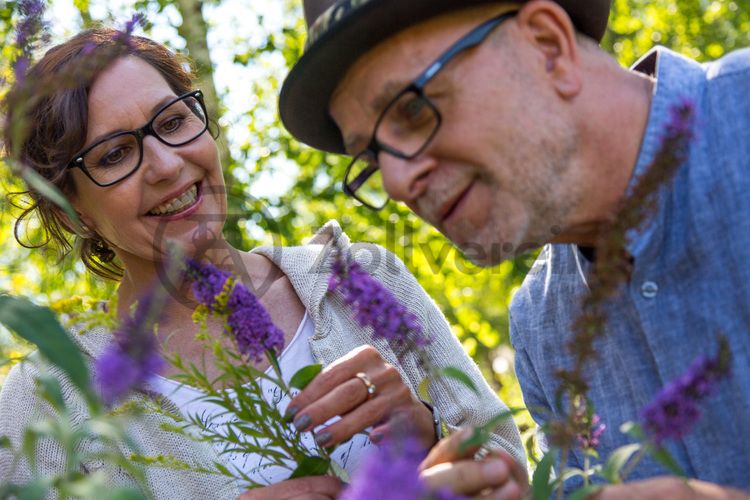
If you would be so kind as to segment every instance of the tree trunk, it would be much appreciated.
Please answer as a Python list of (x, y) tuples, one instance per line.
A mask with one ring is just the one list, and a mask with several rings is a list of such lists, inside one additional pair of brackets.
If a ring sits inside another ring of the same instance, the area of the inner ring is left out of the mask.
[[(206, 105), (210, 116), (219, 121), (221, 105), (213, 78), (213, 67), (207, 42), (208, 32), (208, 27), (202, 12), (203, 0), (176, 0), (174, 4), (182, 18), (182, 24), (176, 27), (179, 35), (185, 40), (189, 55), (196, 69), (198, 87), (203, 91)], [(226, 141), (222, 139), (218, 143), (221, 161), (224, 169), (228, 169), (233, 161)], [(227, 179), (228, 184), (231, 179)]]

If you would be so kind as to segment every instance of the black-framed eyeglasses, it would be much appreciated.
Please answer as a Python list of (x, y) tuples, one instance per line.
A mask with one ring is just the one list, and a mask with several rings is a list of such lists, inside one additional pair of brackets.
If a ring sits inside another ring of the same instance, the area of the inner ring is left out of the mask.
[(493, 30), (508, 19), (514, 16), (517, 12), (510, 12), (495, 17), (481, 24), (456, 42), (433, 62), (415, 79), (395, 96), (385, 107), (376, 121), (370, 141), (366, 148), (354, 157), (348, 166), (344, 178), (343, 189), (346, 194), (355, 198), (365, 206), (376, 211), (382, 209), (390, 199), (385, 191), (377, 157), (382, 151), (398, 158), (409, 160), (415, 158), (425, 150), (435, 136), (441, 124), (442, 117), (437, 107), (424, 93), (424, 88), (446, 65), (450, 60), (463, 51), (481, 44)]
[(141, 165), (143, 157), (143, 139), (150, 134), (165, 145), (173, 147), (183, 146), (193, 141), (203, 134), (208, 129), (208, 120), (202, 92), (198, 90), (194, 90), (177, 97), (160, 108), (145, 126), (131, 131), (119, 132), (104, 138), (83, 150), (71, 160), (67, 168), (79, 168), (96, 184), (101, 187), (108, 187), (125, 179), (134, 173)]

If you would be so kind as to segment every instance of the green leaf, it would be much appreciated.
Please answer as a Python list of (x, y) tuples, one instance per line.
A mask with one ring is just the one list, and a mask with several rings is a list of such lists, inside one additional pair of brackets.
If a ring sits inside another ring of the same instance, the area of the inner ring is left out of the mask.
[(485, 444), (489, 440), (490, 434), (482, 427), (478, 427), (480, 428), (475, 428), (471, 436), (466, 440), (460, 444), (459, 449), (459, 453), (461, 454), (465, 453), (468, 449), (479, 447)]
[(637, 441), (642, 442), (646, 440), (645, 434), (643, 430), (640, 425), (634, 422), (630, 421), (626, 422), (620, 426), (620, 431), (628, 435)]
[(428, 378), (424, 378), (420, 383), (418, 387), (418, 391), (417, 391), (419, 398), (430, 403), (431, 399), (429, 393), (429, 388), (431, 384), (431, 380)]
[(290, 387), (302, 390), (320, 373), (323, 367), (322, 364), (312, 364), (314, 365), (309, 365), (302, 368), (295, 373), (290, 380), (289, 385)]
[(649, 452), (657, 461), (663, 465), (674, 474), (681, 477), (686, 477), (686, 474), (679, 464), (665, 448), (653, 446), (649, 449)]
[(79, 220), (77, 214), (67, 199), (57, 187), (44, 178), (38, 173), (30, 168), (21, 168), (21, 175), (28, 185), (30, 187), (64, 211), (74, 225), (79, 225)]
[(18, 500), (38, 500), (43, 498), (47, 498), (48, 488), (48, 484), (42, 480), (34, 480), (19, 487), (16, 491), (16, 496), (12, 497)]
[(533, 475), (532, 486), (532, 496), (534, 500), (549, 500), (553, 492), (553, 487), (550, 480), (551, 476), (552, 468), (557, 458), (557, 450), (551, 450), (546, 453), (539, 463)]
[(603, 469), (601, 474), (609, 483), (621, 483), (620, 471), (635, 453), (639, 451), (642, 445), (638, 443), (623, 446), (618, 448), (611, 453)]
[(293, 472), (290, 477), (290, 479), (313, 476), (325, 475), (329, 468), (330, 463), (329, 460), (316, 456), (307, 456), (300, 462), (298, 466)]
[(147, 498), (144, 494), (135, 489), (127, 488), (119, 488), (98, 497), (104, 500), (143, 500)]
[(479, 391), (477, 387), (471, 378), (461, 370), (457, 368), (453, 367), (445, 367), (440, 370), (439, 374), (458, 381), (466, 386), (470, 389), (476, 394), (479, 395)]
[(568, 496), (568, 500), (583, 500), (587, 499), (591, 495), (593, 495), (603, 488), (603, 485), (589, 485), (576, 490)]
[(68, 377), (72, 383), (86, 395), (91, 395), (89, 372), (82, 354), (76, 345), (59, 323), (50, 309), (36, 305), (24, 298), (2, 295), (0, 299), (0, 323), (24, 339), (36, 345), (43, 356), (50, 362), (62, 370)]
[(484, 445), (490, 438), (497, 425), (510, 418), (515, 414), (524, 411), (524, 408), (515, 408), (501, 412), (492, 418), (482, 426), (475, 429), (471, 437), (462, 443), (460, 444), (459, 453), (464, 453), (467, 449)]
[(11, 441), (9, 437), (5, 435), (1, 436), (0, 437), (0, 449), (6, 448), (5, 449), (13, 447)]
[(37, 378), (37, 382), (40, 390), (40, 395), (56, 409), (62, 412), (65, 408), (65, 403), (60, 384), (58, 379), (50, 375), (43, 375)]

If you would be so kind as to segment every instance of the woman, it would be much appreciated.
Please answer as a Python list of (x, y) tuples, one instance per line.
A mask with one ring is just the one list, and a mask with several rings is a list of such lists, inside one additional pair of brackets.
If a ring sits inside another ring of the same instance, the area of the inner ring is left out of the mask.
[[(33, 205), (23, 217), (36, 213), (53, 242), (68, 251), (70, 233), (86, 267), (102, 277), (118, 279), (118, 317), (125, 317), (138, 297), (157, 279), (167, 240), (177, 242), (189, 256), (205, 259), (238, 275), (254, 290), (265, 289), (260, 299), (283, 332), (287, 349), (281, 356), (281, 364), (300, 365), (311, 359), (327, 367), (312, 387), (290, 404), (295, 426), (302, 432), (315, 429), (315, 441), (329, 448), (365, 430), (374, 442), (389, 432), (389, 415), (396, 409), (407, 415), (423, 441), (432, 445), (438, 438), (432, 411), (415, 396), (424, 374), (417, 360), (409, 355), (399, 359), (389, 346), (358, 325), (341, 301), (326, 293), (333, 249), (349, 252), (416, 314), (433, 341), (427, 352), (433, 364), (455, 366), (468, 373), (482, 392), (479, 397), (454, 382), (446, 392), (436, 388), (431, 395), (437, 410), (448, 426), (479, 425), (505, 409), (452, 335), (444, 318), (407, 270), (393, 255), (374, 245), (352, 245), (334, 222), (327, 224), (306, 247), (260, 248), (245, 253), (232, 248), (221, 234), (228, 207), (216, 144), (210, 133), (201, 93), (192, 87), (192, 79), (179, 58), (163, 46), (143, 37), (128, 37), (112, 29), (91, 29), (52, 49), (29, 72), (26, 82), (61, 82), (49, 98), (36, 100), (24, 116), (14, 100), (22, 90), (10, 93), (7, 121), (25, 119), (34, 126), (25, 142), (16, 145), (6, 125), (6, 146), (66, 193), (81, 222), (80, 226), (32, 191)], [(171, 455), (186, 462), (239, 462), (213, 448), (161, 430), (166, 417), (147, 414), (130, 433), (138, 437), (144, 455)], [(19, 364), (7, 378), (0, 401), (0, 414), (12, 407), (14, 418), (0, 422), (0, 435), (8, 435), (15, 447), (20, 445), (24, 427), (42, 416), (34, 390), (35, 367)], [(236, 498), (242, 491), (220, 476), (146, 467), (147, 483), (157, 497)], [(192, 317), (193, 302), (174, 293), (169, 298), (158, 330), (162, 351), (196, 363), (202, 355)], [(273, 476), (266, 487), (244, 493), (243, 498), (284, 498), (307, 492), (334, 496), (341, 486), (334, 478), (324, 477), (289, 480)], [(175, 373), (170, 369), (151, 389), (166, 396), (161, 405), (179, 411), (193, 398), (168, 378)], [(525, 461), (517, 430), (510, 421), (497, 426), (492, 443)], [(107, 331), (95, 329), (74, 336), (88, 356), (97, 356), (112, 337)], [(40, 451), (40, 466), (51, 474), (65, 465), (63, 451), (52, 444)], [(369, 440), (357, 435), (343, 456), (333, 455), (351, 469)], [(19, 464), (7, 480), (18, 480), (29, 475), (28, 464)], [(86, 419), (85, 405), (72, 399), (73, 418)], [(7, 453), (0, 456), (0, 475), (9, 470)], [(114, 473), (114, 482), (129, 482), (123, 472)], [(217, 373), (210, 361), (205, 367), (209, 378)], [(221, 324), (209, 324), (210, 329), (219, 336)], [(87, 464), (88, 473), (97, 470), (102, 464)], [(140, 393), (135, 399), (151, 397), (154, 393)]]

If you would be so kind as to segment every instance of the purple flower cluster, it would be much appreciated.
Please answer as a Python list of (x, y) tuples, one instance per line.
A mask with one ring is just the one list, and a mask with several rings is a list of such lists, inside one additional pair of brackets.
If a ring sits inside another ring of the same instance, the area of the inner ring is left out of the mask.
[(47, 41), (47, 26), (43, 19), (45, 4), (44, 0), (22, 0), (18, 3), (17, 7), (21, 17), (15, 28), (15, 43), (22, 53), (16, 60), (13, 65), (14, 73), (17, 81), (23, 80), (30, 64), (30, 54), (33, 49), (34, 41), (40, 34), (43, 41)]
[(364, 459), (353, 478), (351, 485), (338, 497), (342, 500), (368, 500), (374, 498), (386, 498), (390, 500), (458, 500), (464, 498), (445, 490), (434, 492), (429, 491), (419, 477), (418, 468), (420, 463), (426, 455), (426, 451), (415, 437), (406, 437), (400, 440), (391, 439), (384, 441), (382, 445), (372, 450)]
[(275, 325), (267, 311), (254, 294), (242, 283), (232, 279), (231, 273), (221, 270), (212, 264), (188, 259), (186, 275), (192, 282), (192, 290), (196, 300), (208, 308), (212, 313), (227, 316), (226, 333), (235, 339), (240, 353), (259, 361), (267, 351), (274, 351), (278, 354), (284, 349), (284, 333)]
[(727, 345), (723, 342), (718, 356), (711, 358), (702, 355), (694, 361), (685, 373), (665, 386), (647, 406), (641, 411), (641, 419), (645, 430), (658, 446), (666, 439), (678, 439), (686, 434), (701, 416), (701, 410), (697, 403), (713, 392), (719, 382), (730, 375), (730, 356)]
[(130, 46), (132, 34), (136, 27), (144, 24), (145, 20), (145, 15), (141, 13), (135, 13), (125, 24), (123, 28), (117, 35), (117, 40), (127, 46)]
[(152, 289), (139, 300), (134, 315), (124, 320), (121, 326), (114, 334), (114, 340), (95, 361), (95, 375), (100, 395), (104, 402), (110, 405), (122, 399), (131, 391), (142, 385), (162, 370), (164, 362), (159, 354), (157, 342), (154, 333), (154, 327), (158, 321), (162, 303)]
[(227, 309), (230, 311), (227, 320), (229, 332), (236, 340), (240, 353), (254, 358), (256, 362), (261, 360), (266, 351), (275, 351), (277, 355), (284, 349), (284, 334), (273, 322), (267, 311), (254, 294), (248, 290), (246, 286), (240, 282), (236, 282), (227, 302)]
[(381, 283), (364, 270), (359, 264), (353, 261), (348, 263), (344, 262), (343, 258), (339, 252), (332, 266), (333, 272), (329, 280), (329, 290), (338, 291), (343, 295), (344, 300), (354, 311), (356, 320), (364, 327), (372, 327), (374, 336), (396, 343), (403, 343), (409, 339), (419, 346), (423, 346), (429, 343), (429, 339), (425, 337), (417, 317), (412, 313)]
[(606, 424), (602, 423), (599, 415), (595, 414), (591, 417), (590, 428), (586, 433), (582, 433), (577, 436), (578, 442), (582, 449), (595, 449), (599, 446), (601, 437), (606, 429)]
[(683, 98), (669, 109), (669, 119), (666, 128), (666, 132), (664, 136), (664, 140), (668, 140), (678, 138), (683, 141), (688, 141), (694, 137), (695, 106), (692, 100), (688, 98)]
[(223, 292), (227, 283), (231, 276), (231, 273), (221, 270), (214, 265), (200, 262), (191, 259), (187, 259), (186, 264), (186, 278), (192, 282), (192, 291), (195, 298), (199, 303), (205, 306), (212, 312), (218, 307), (217, 297)]

